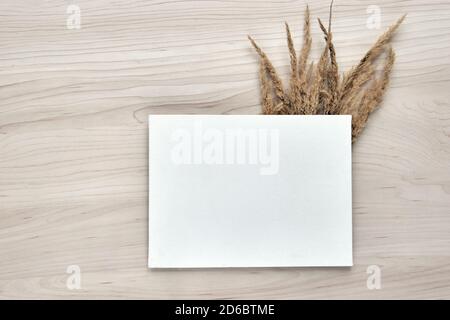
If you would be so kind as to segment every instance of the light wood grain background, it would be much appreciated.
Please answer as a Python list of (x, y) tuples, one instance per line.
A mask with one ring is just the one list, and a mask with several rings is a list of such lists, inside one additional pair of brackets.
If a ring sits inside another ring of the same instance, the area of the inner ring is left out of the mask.
[[(73, 0), (1, 0), (0, 8), (0, 298), (390, 298), (450, 298), (450, 3), (444, 0), (378, 1), (335, 0), (334, 37), (340, 64), (345, 71), (358, 60), (382, 31), (403, 13), (409, 14), (393, 43), (398, 56), (391, 86), (381, 109), (373, 115), (353, 151), (354, 268), (314, 268), (151, 271), (147, 269), (147, 115), (153, 113), (254, 114), (259, 113), (257, 59), (246, 38), (248, 33), (254, 36), (285, 75), (289, 69), (283, 21), (289, 21), (299, 44), (305, 2), (288, 0), (266, 1), (217, 0), (213, 1)], [(81, 7), (81, 30), (66, 29), (66, 8), (71, 3)], [(77, 264), (81, 269), (82, 290), (68, 290), (66, 267)], [(381, 267), (381, 290), (368, 290), (366, 269), (370, 264)], [(381, 10), (381, 29), (373, 30), (366, 27), (368, 5), (378, 5)], [(312, 16), (327, 19), (328, 1), (310, 1)], [(320, 31), (314, 22), (314, 57), (323, 46)]]

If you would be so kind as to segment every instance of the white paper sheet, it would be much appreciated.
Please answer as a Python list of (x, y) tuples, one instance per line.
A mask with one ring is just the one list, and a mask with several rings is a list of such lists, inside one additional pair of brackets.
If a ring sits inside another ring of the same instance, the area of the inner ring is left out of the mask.
[(149, 268), (255, 267), (340, 266), (352, 266), (351, 131), (351, 116), (277, 116), (257, 115), (149, 115)]

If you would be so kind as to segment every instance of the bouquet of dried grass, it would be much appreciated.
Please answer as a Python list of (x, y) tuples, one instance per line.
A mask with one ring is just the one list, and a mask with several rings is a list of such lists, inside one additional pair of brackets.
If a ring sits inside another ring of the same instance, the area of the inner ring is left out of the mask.
[[(303, 35), (303, 45), (298, 57), (294, 47), (291, 32), (286, 22), (287, 44), (289, 49), (291, 72), (289, 90), (285, 90), (282, 81), (273, 65), (267, 56), (250, 36), (248, 37), (260, 58), (261, 101), (263, 114), (323, 114), (327, 115), (340, 114), (352, 114), (352, 141), (356, 139), (363, 129), (369, 116), (377, 107), (380, 103), (388, 84), (395, 58), (395, 54), (389, 43), (397, 29), (404, 19), (406, 14), (384, 32), (356, 66), (340, 76), (336, 58), (336, 52), (332, 40), (331, 24), (332, 8), (331, 2), (328, 28), (318, 19), (319, 26), (324, 34), (326, 45), (317, 64), (311, 63), (308, 67), (308, 57), (311, 49), (310, 16), (308, 5), (306, 8)], [(376, 59), (386, 51), (384, 62), (380, 76), (376, 71)]]

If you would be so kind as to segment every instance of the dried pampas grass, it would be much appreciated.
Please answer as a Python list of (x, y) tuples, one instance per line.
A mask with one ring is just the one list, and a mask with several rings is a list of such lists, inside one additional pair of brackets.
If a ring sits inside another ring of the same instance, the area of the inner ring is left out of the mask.
[[(287, 43), (290, 59), (290, 71), (289, 90), (285, 89), (282, 81), (275, 68), (266, 55), (251, 37), (248, 37), (260, 58), (260, 67), (261, 101), (263, 114), (348, 114), (352, 115), (352, 136), (353, 142), (359, 135), (365, 126), (369, 116), (379, 105), (386, 90), (395, 59), (395, 53), (389, 44), (395, 32), (406, 16), (405, 14), (383, 33), (356, 66), (340, 76), (336, 56), (336, 51), (332, 41), (331, 22), (333, 1), (330, 6), (329, 24), (326, 28), (319, 18), (318, 20), (319, 26), (324, 35), (326, 45), (317, 64), (312, 63), (308, 65), (308, 58), (311, 48), (310, 12), (308, 6), (306, 7), (303, 33), (303, 45), (298, 57), (295, 49), (289, 26), (286, 22)], [(376, 60), (385, 52), (384, 64), (381, 72), (376, 72)]]

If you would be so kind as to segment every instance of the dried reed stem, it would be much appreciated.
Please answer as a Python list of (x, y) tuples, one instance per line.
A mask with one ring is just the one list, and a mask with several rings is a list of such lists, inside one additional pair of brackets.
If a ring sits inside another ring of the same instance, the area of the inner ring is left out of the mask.
[(301, 51), (299, 56), (298, 63), (298, 70), (300, 78), (300, 82), (305, 82), (306, 78), (306, 67), (308, 58), (311, 48), (312, 40), (311, 36), (310, 15), (309, 7), (306, 5), (305, 13), (305, 17), (303, 29), (303, 43)]
[(261, 59), (262, 64), (269, 74), (273, 84), (275, 93), (278, 98), (285, 104), (289, 104), (289, 101), (287, 97), (284, 92), (282, 81), (273, 65), (270, 61), (267, 56), (259, 47), (253, 39), (249, 36), (248, 37)]
[(308, 74), (306, 68), (311, 47), (312, 41), (311, 35), (310, 16), (310, 12), (307, 4), (305, 11), (304, 17), (303, 34), (303, 42), (301, 51), (299, 55), (298, 62), (297, 95), (298, 93), (295, 106), (295, 114), (304, 114), (305, 112), (304, 103), (306, 99), (307, 93), (307, 78)]
[(263, 114), (272, 114), (274, 110), (273, 102), (271, 93), (272, 89), (270, 85), (270, 83), (267, 77), (267, 72), (264, 64), (261, 59), (260, 62), (260, 69), (259, 74), (260, 74), (261, 96), (261, 103), (263, 107)]
[(384, 93), (386, 90), (389, 82), (390, 76), (395, 60), (395, 53), (391, 46), (389, 47), (380, 79), (377, 79), (372, 85), (366, 92), (362, 98), (360, 104), (359, 108), (353, 120), (352, 135), (353, 140), (355, 140), (364, 128), (370, 114), (378, 107), (382, 100)]
[(325, 109), (329, 95), (325, 95), (324, 93), (327, 92), (327, 76), (329, 64), (329, 51), (327, 45), (323, 50), (316, 68), (317, 68), (316, 72), (315, 79), (312, 84), (310, 98), (308, 102), (311, 105), (309, 109), (313, 108), (311, 114), (323, 114)]
[(406, 14), (400, 18), (392, 25), (388, 28), (386, 32), (382, 34), (371, 48), (360, 61), (358, 65), (352, 70), (343, 85), (343, 90), (341, 94), (341, 100), (345, 99), (352, 89), (354, 81), (361, 75), (367, 72), (368, 68), (372, 64), (373, 60), (377, 58), (383, 51), (384, 47), (391, 39), (398, 28), (405, 18)]
[(294, 107), (301, 105), (301, 97), (299, 92), (298, 69), (297, 55), (295, 49), (292, 37), (288, 23), (285, 23), (287, 38), (287, 42), (290, 58), (291, 71), (290, 84), (290, 90), (289, 94), (290, 100)]

